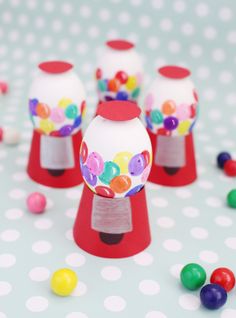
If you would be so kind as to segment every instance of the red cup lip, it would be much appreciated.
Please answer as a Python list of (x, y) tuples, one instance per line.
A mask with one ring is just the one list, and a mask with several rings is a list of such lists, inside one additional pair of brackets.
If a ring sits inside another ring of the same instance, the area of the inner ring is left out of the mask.
[(172, 65), (166, 65), (168, 66), (164, 66), (158, 69), (157, 72), (161, 75), (167, 78), (174, 79), (183, 79), (189, 77), (191, 74), (191, 72), (186, 68), (178, 66)]
[(45, 61), (47, 62), (43, 62), (38, 65), (39, 69), (47, 73), (52, 74), (60, 74), (68, 71), (73, 68), (73, 65), (71, 63), (63, 61)]
[(106, 119), (114, 121), (124, 121), (131, 120), (140, 116), (141, 112), (141, 110), (137, 104), (133, 102), (127, 101), (110, 101), (106, 102), (102, 102), (98, 107), (97, 114)]
[(116, 40), (110, 40), (106, 42), (106, 45), (110, 48), (114, 50), (123, 51), (129, 50), (133, 48), (134, 46), (135, 45), (131, 42), (123, 39), (118, 39)]

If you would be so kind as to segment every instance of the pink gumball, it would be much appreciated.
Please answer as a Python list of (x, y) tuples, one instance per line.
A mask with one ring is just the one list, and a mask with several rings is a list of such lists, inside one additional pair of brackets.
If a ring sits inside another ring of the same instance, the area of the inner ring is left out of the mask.
[(181, 104), (177, 106), (176, 113), (176, 117), (180, 120), (185, 120), (189, 118), (190, 118), (191, 114), (191, 110), (189, 105), (185, 104)]
[(87, 166), (91, 173), (95, 175), (100, 175), (103, 171), (104, 167), (104, 163), (102, 158), (101, 155), (95, 152), (92, 152), (88, 157), (87, 162)]
[(143, 75), (141, 73), (137, 73), (136, 75), (137, 79), (137, 82), (139, 86), (142, 84), (143, 80)]
[(50, 117), (53, 122), (58, 123), (62, 123), (65, 119), (64, 110), (61, 108), (58, 107), (56, 108), (51, 109), (51, 113)]
[(39, 214), (43, 212), (45, 212), (44, 211), (46, 207), (46, 197), (42, 194), (38, 192), (32, 192), (27, 198), (27, 207), (29, 211), (35, 214)]
[(145, 100), (145, 102), (146, 110), (149, 111), (151, 110), (154, 102), (154, 98), (152, 94), (148, 94)]

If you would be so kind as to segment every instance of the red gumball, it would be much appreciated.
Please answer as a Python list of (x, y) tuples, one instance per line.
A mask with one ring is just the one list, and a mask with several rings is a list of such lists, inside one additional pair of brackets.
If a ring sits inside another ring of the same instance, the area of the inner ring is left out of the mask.
[(223, 268), (218, 268), (214, 270), (210, 278), (210, 281), (211, 283), (220, 285), (222, 287), (228, 292), (233, 289), (233, 288), (235, 285), (235, 278), (234, 274), (230, 269), (221, 267)]
[(228, 176), (232, 176), (232, 177), (236, 176), (236, 162), (235, 160), (231, 160), (231, 158), (229, 161), (228, 159), (224, 165), (224, 171)]
[(128, 79), (128, 75), (123, 71), (120, 71), (116, 73), (115, 77), (121, 84), (125, 84), (126, 83)]

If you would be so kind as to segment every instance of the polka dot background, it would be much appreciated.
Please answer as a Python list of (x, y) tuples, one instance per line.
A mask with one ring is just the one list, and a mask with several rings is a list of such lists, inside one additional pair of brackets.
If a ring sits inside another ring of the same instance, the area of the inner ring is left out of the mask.
[[(10, 89), (8, 96), (0, 96), (0, 125), (16, 126), (22, 132), (22, 143), (15, 147), (0, 146), (0, 189), (1, 197), (0, 232), (0, 318), (22, 317), (93, 318), (131, 317), (144, 318), (202, 317), (206, 315), (223, 318), (236, 318), (236, 291), (231, 292), (226, 307), (214, 313), (207, 313), (200, 306), (198, 292), (188, 292), (179, 285), (178, 276), (183, 264), (193, 261), (198, 262), (204, 266), (209, 275), (216, 266), (228, 266), (235, 271), (236, 245), (236, 213), (225, 205), (226, 193), (235, 186), (235, 180), (227, 178), (215, 166), (215, 155), (222, 150), (229, 150), (236, 158), (235, 123), (236, 87), (235, 83), (236, 65), (236, 5), (234, 1), (155, 0), (111, 0), (107, 1), (49, 0), (0, 0), (0, 79), (9, 81)], [(94, 62), (103, 42), (114, 37), (124, 37), (135, 42), (144, 60), (146, 73), (145, 90), (155, 76), (155, 69), (167, 63), (183, 65), (190, 68), (199, 91), (201, 112), (195, 135), (199, 177), (197, 182), (185, 188), (173, 189), (147, 184), (147, 193), (153, 242), (147, 250), (129, 259), (113, 260), (96, 258), (83, 252), (73, 243), (71, 230), (81, 194), (82, 186), (66, 190), (50, 189), (36, 184), (29, 180), (25, 172), (32, 128), (27, 112), (27, 92), (38, 62), (48, 59), (65, 59), (74, 63), (79, 74), (86, 86), (88, 111), (84, 128), (93, 116), (96, 100), (94, 74), (95, 66)], [(58, 298), (49, 291), (49, 279), (52, 272), (66, 266), (75, 270), (79, 277), (79, 284), (70, 298)], [(41, 191), (48, 197), (48, 206), (44, 215), (30, 215), (25, 206), (25, 198), (30, 191)]]

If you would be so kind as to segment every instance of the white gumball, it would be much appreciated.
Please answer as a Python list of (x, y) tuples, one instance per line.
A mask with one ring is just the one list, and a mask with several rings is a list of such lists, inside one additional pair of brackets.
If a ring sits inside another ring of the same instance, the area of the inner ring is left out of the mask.
[(43, 134), (62, 137), (74, 134), (81, 128), (82, 117), (85, 109), (85, 91), (82, 83), (77, 74), (73, 70), (73, 65), (66, 62), (55, 61), (53, 62), (47, 62), (39, 64), (39, 71), (31, 86), (29, 96), (29, 110), (31, 119), (35, 128), (36, 129)]
[(169, 136), (181, 136), (188, 135), (192, 130), (197, 117), (198, 108), (197, 104), (198, 100), (194, 85), (190, 78), (190, 72), (185, 68), (174, 66), (166, 66), (159, 69), (157, 76), (147, 93), (145, 100), (145, 116), (147, 128), (155, 134), (161, 134)]
[[(152, 152), (150, 140), (145, 128), (138, 117), (140, 113), (140, 109), (133, 103), (129, 102), (109, 102), (102, 104), (109, 108), (117, 108), (117, 103), (122, 104), (123, 110), (120, 108), (120, 114), (124, 110), (123, 120), (113, 119), (112, 115), (108, 118), (105, 111), (93, 119), (93, 120), (86, 130), (81, 147), (80, 158), (81, 156), (81, 169), (84, 180), (91, 190), (99, 195), (107, 197), (121, 198), (127, 196), (133, 195), (142, 189), (148, 177), (152, 161)], [(134, 116), (128, 118), (124, 111), (126, 107), (132, 107), (136, 112)]]
[(135, 49), (134, 44), (124, 40), (113, 40), (107, 42), (105, 48), (101, 54), (97, 64), (96, 76), (99, 99), (100, 101), (119, 100), (137, 100), (139, 95), (143, 79), (143, 70), (142, 59)]

